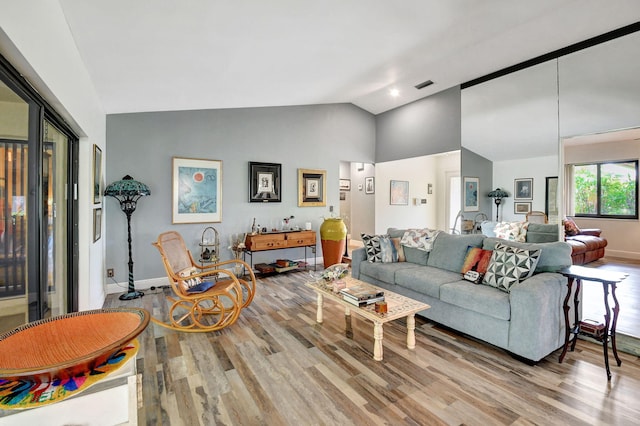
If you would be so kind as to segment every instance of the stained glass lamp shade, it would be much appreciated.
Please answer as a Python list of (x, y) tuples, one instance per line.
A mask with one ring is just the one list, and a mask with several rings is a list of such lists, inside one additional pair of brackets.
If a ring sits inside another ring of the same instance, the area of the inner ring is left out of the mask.
[(120, 180), (112, 183), (105, 189), (104, 195), (114, 197), (119, 201), (121, 209), (125, 214), (127, 218), (128, 244), (128, 249), (129, 259), (128, 266), (129, 270), (128, 281), (128, 292), (120, 296), (120, 300), (128, 300), (138, 298), (145, 294), (135, 289), (133, 274), (133, 267), (131, 243), (132, 243), (131, 232), (131, 216), (136, 208), (137, 202), (141, 197), (150, 195), (150, 190), (146, 185), (138, 181), (134, 180), (131, 176), (127, 175)]
[(496, 205), (496, 221), (498, 221), (499, 214), (498, 210), (500, 205), (503, 198), (505, 198), (509, 197), (509, 194), (505, 191), (499, 188), (496, 189), (488, 193), (488, 197), (493, 198)]

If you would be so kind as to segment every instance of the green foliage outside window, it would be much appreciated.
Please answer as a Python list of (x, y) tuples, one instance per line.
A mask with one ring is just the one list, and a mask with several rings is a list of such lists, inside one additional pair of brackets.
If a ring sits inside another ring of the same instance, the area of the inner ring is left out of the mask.
[(576, 215), (586, 215), (628, 217), (637, 217), (637, 175), (638, 161), (627, 162), (605, 163), (578, 165), (574, 166), (574, 206)]

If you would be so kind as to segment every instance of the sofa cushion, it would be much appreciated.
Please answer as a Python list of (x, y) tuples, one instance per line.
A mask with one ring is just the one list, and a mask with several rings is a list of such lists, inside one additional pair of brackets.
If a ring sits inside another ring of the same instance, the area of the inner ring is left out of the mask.
[(503, 243), (507, 245), (524, 249), (541, 249), (541, 254), (536, 267), (534, 273), (549, 272), (554, 272), (565, 267), (571, 266), (571, 246), (565, 242), (560, 241), (547, 243), (522, 243), (507, 241), (496, 238), (488, 238), (483, 241), (483, 248), (492, 251), (497, 243)]
[(453, 272), (460, 273), (466, 254), (467, 250), (469, 246), (476, 247), (482, 247), (485, 236), (479, 234), (461, 235), (453, 235), (442, 232), (439, 233), (434, 242), (432, 251), (430, 253), (427, 260), (427, 265)]
[(421, 266), (406, 262), (387, 263), (375, 262), (361, 262), (360, 267), (360, 274), (371, 277), (378, 281), (384, 282), (390, 284), (394, 284), (395, 280), (396, 272), (404, 269), (419, 268)]
[[(461, 272), (463, 275), (463, 279), (477, 284), (481, 282), (486, 272), (492, 255), (492, 251), (483, 249), (478, 247), (468, 247), (467, 253), (462, 267)], [(472, 273), (476, 271), (476, 275)], [(472, 272), (469, 274), (466, 272)]]
[(483, 285), (479, 286), (467, 281), (462, 280), (445, 284), (440, 287), (440, 300), (459, 307), (502, 320), (510, 320), (510, 300), (508, 292), (499, 291), (493, 287)]
[(380, 238), (383, 236), (377, 235), (370, 235), (362, 233), (361, 235), (364, 245), (367, 257), (367, 262), (382, 262), (381, 253)]
[[(406, 262), (414, 263), (420, 265), (426, 266), (429, 252), (415, 248), (403, 246), (402, 247)], [(388, 228), (387, 233), (392, 239), (398, 238), (402, 239), (402, 238), (407, 230), (405, 229), (392, 228)]]
[(531, 243), (554, 242), (560, 241), (559, 227), (558, 224), (551, 224), (529, 223), (527, 230), (526, 237), (526, 242)]
[(424, 267), (409, 268), (398, 270), (395, 275), (395, 283), (399, 286), (436, 298), (440, 298), (440, 287), (444, 284), (461, 280), (459, 270), (456, 273), (433, 267), (423, 266)]
[(531, 249), (523, 249), (499, 243), (494, 248), (489, 266), (483, 280), (483, 283), (497, 288), (504, 291), (509, 292), (512, 286), (529, 277), (533, 274), (541, 252), (541, 250)]
[(527, 232), (528, 222), (500, 222), (495, 225), (494, 229), (495, 237), (511, 241), (524, 242), (526, 241), (526, 236)]
[(572, 218), (566, 217), (563, 221), (566, 236), (574, 236), (579, 234), (580, 230), (578, 226)]
[(401, 241), (401, 237), (391, 237), (391, 241), (396, 251), (397, 257), (397, 261), (400, 262), (405, 262), (406, 260), (404, 252), (404, 249), (400, 242)]

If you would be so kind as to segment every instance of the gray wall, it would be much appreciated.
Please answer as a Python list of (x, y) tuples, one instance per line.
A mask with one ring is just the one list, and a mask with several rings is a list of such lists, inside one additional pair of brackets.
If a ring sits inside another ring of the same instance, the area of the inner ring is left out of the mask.
[(410, 158), (459, 150), (461, 145), (461, 96), (459, 87), (455, 87), (376, 116), (376, 162), (382, 162)]
[[(495, 220), (495, 213), (493, 210), (494, 202), (486, 196), (493, 189), (493, 163), (489, 160), (467, 149), (461, 148), (461, 170), (463, 174), (460, 178), (469, 177), (479, 177), (479, 183), (478, 193), (479, 201), (479, 212), (463, 212), (465, 219), (474, 219), (477, 214), (482, 213), (486, 214), (489, 220)], [(510, 188), (502, 188), (504, 189), (511, 193)], [(464, 198), (460, 203), (464, 206)]]
[[(313, 229), (318, 230), (324, 216), (329, 216), (329, 205), (339, 209), (339, 160), (374, 162), (375, 144), (375, 117), (351, 104), (326, 105), (120, 114), (107, 116), (106, 184), (129, 174), (149, 186), (152, 194), (140, 200), (132, 221), (134, 271), (137, 280), (165, 276), (158, 251), (150, 245), (162, 231), (173, 230), (180, 232), (196, 258), (202, 231), (208, 226), (214, 226), (220, 233), (222, 259), (231, 258), (231, 252), (227, 250), (230, 234), (249, 232), (254, 216), (259, 224), (268, 226), (286, 216), (295, 215), (295, 223), (303, 226), (306, 221), (313, 222)], [(174, 157), (222, 160), (223, 210), (221, 223), (172, 224), (171, 209), (172, 177), (172, 161)], [(126, 221), (115, 200), (107, 198), (105, 204), (106, 268), (115, 268), (117, 282), (127, 282), (127, 264)], [(262, 204), (248, 203), (248, 161), (282, 163), (282, 203)], [(297, 207), (297, 168), (323, 169), (327, 171), (327, 207)], [(303, 254), (300, 248), (256, 256), (255, 263), (281, 257), (300, 258)]]

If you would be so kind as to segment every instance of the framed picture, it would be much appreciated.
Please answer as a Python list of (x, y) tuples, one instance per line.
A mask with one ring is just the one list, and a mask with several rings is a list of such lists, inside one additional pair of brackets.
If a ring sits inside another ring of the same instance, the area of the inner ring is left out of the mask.
[(102, 192), (102, 152), (100, 148), (95, 144), (93, 146), (93, 204), (99, 204), (101, 200)]
[(558, 187), (558, 176), (552, 177), (546, 177), (545, 200), (545, 213), (547, 216), (547, 218), (556, 217), (558, 216), (557, 193)]
[(102, 212), (102, 208), (97, 208), (93, 210), (93, 242), (97, 242), (101, 237), (101, 226)]
[(390, 205), (408, 205), (409, 197), (409, 181), (390, 180)]
[(514, 213), (517, 214), (528, 214), (531, 210), (532, 203), (530, 202), (514, 202)]
[(464, 200), (463, 211), (468, 212), (479, 211), (479, 198), (478, 194), (479, 182), (479, 177), (464, 177), (463, 182), (464, 186), (463, 193)]
[(365, 193), (368, 194), (374, 194), (375, 192), (375, 184), (374, 177), (366, 177), (365, 180)]
[(249, 193), (249, 201), (258, 203), (277, 202), (281, 202), (281, 164), (271, 163), (249, 162), (249, 180), (250, 184)]
[(173, 223), (188, 223), (221, 222), (222, 218), (222, 161), (216, 160), (193, 159), (173, 157), (173, 175), (172, 182), (173, 186), (172, 211)]
[(339, 187), (340, 191), (350, 191), (351, 186), (351, 182), (350, 179), (340, 179), (339, 182)]
[(514, 179), (514, 200), (533, 200), (533, 178), (521, 178), (519, 179)]
[(326, 170), (298, 169), (298, 207), (326, 206)]

